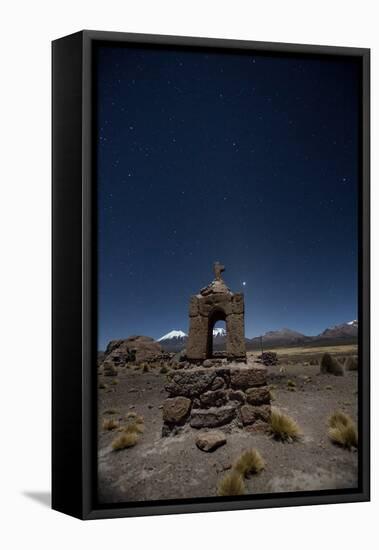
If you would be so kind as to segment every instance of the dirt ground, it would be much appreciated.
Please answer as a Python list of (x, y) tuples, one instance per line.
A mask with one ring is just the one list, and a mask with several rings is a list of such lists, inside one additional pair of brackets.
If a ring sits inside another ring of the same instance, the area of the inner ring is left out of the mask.
[[(258, 449), (266, 463), (266, 470), (246, 481), (247, 493), (253, 494), (330, 489), (353, 488), (357, 486), (357, 453), (340, 448), (330, 442), (327, 435), (327, 417), (337, 409), (347, 412), (356, 422), (357, 416), (357, 372), (346, 372), (343, 378), (319, 373), (319, 366), (301, 362), (291, 364), (287, 362), (278, 366), (268, 367), (269, 379), (274, 398), (272, 404), (296, 420), (303, 432), (302, 440), (292, 443), (281, 443), (262, 433), (251, 433), (234, 429), (233, 433), (227, 433), (227, 443), (212, 453), (206, 453), (196, 448), (195, 441), (198, 431), (187, 426), (179, 436), (161, 437), (162, 419), (161, 403), (167, 396), (164, 389), (166, 375), (157, 370), (146, 372), (132, 368), (120, 368), (118, 377), (105, 377), (99, 374), (99, 386), (108, 386), (99, 390), (98, 447), (98, 460), (99, 498), (103, 503), (216, 496), (217, 484), (241, 453), (252, 448)], [(103, 431), (102, 426), (103, 418), (113, 418), (123, 423), (126, 413), (133, 411), (144, 417), (145, 430), (135, 447), (113, 452), (111, 442), (118, 435), (117, 431)], [(296, 385), (295, 391), (289, 391), (288, 380), (292, 380)]]

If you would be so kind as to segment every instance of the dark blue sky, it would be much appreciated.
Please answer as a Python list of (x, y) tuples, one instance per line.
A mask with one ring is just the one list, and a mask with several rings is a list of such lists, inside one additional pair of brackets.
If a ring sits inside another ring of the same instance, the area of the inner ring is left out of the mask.
[(140, 333), (157, 338), (172, 329), (188, 330), (188, 298), (213, 279), (212, 264), (217, 259), (226, 265), (225, 280), (232, 290), (245, 292), (247, 337), (284, 327), (315, 335), (331, 325), (357, 318), (357, 213), (359, 125), (359, 66), (351, 59), (280, 57), (195, 51), (112, 47), (98, 49), (98, 110), (99, 348), (104, 348), (108, 340)]

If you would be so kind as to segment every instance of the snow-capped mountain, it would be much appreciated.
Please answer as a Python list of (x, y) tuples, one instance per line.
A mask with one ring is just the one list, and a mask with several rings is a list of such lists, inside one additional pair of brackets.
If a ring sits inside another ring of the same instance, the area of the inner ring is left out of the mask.
[[(161, 337), (157, 340), (161, 345), (164, 350), (169, 352), (173, 352), (182, 350), (185, 346), (188, 338), (187, 334), (181, 330), (172, 330), (166, 334)], [(214, 345), (218, 347), (224, 344), (225, 341), (226, 331), (223, 327), (218, 327), (213, 329)]]
[(161, 345), (163, 349), (168, 352), (174, 352), (181, 351), (185, 346), (187, 341), (188, 335), (181, 330), (172, 330), (160, 338), (159, 337), (158, 341)]
[(180, 339), (187, 338), (187, 334), (184, 332), (180, 330), (173, 330), (168, 333), (164, 335), (160, 338), (159, 337), (158, 342), (161, 342), (165, 340), (176, 340)]
[(324, 339), (341, 339), (356, 338), (358, 334), (358, 320), (354, 320), (344, 323), (330, 327), (323, 331), (317, 338)]

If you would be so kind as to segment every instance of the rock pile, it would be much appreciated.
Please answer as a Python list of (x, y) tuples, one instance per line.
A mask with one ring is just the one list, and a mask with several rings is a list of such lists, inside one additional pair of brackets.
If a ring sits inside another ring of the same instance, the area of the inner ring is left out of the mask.
[(277, 353), (268, 351), (270, 352), (263, 352), (258, 358), (265, 366), (269, 366), (278, 364), (279, 360), (278, 359)]
[(270, 419), (270, 394), (267, 384), (267, 373), (265, 367), (239, 366), (232, 364), (218, 366), (206, 367), (195, 367), (191, 369), (171, 371), (168, 375), (165, 389), (169, 396), (163, 403), (163, 423), (162, 436), (176, 434), (183, 425), (187, 424), (196, 429), (235, 426), (253, 431), (265, 428)]
[(114, 340), (109, 343), (104, 354), (103, 362), (102, 364), (105, 371), (111, 365), (114, 367), (123, 366), (128, 363), (133, 363), (135, 364), (161, 362), (171, 358), (169, 354), (163, 352), (159, 343), (152, 338), (145, 336), (132, 336), (126, 339)]

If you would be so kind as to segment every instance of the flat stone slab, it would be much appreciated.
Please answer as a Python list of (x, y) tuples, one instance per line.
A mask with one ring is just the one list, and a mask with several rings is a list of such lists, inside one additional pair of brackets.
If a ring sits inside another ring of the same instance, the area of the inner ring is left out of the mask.
[(196, 439), (196, 444), (199, 449), (205, 452), (212, 452), (227, 442), (225, 434), (219, 431), (211, 431), (209, 432), (204, 432), (198, 435)]
[(200, 428), (212, 428), (221, 426), (229, 423), (235, 418), (236, 414), (236, 407), (232, 406), (226, 406), (222, 407), (218, 407), (207, 409), (192, 409), (191, 413), (190, 422), (191, 427), (199, 429)]
[(170, 396), (175, 396), (196, 397), (210, 389), (216, 378), (228, 379), (229, 375), (230, 369), (221, 367), (217, 368), (196, 368), (179, 371), (173, 371), (168, 374), (168, 382), (165, 388)]
[(266, 385), (267, 373), (267, 369), (263, 367), (235, 367), (230, 369), (230, 381), (232, 389), (241, 389), (246, 390), (247, 388), (261, 386)]

